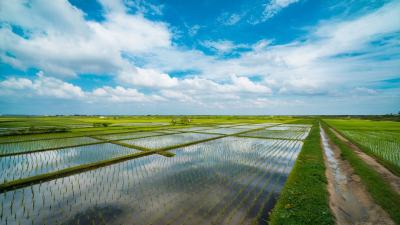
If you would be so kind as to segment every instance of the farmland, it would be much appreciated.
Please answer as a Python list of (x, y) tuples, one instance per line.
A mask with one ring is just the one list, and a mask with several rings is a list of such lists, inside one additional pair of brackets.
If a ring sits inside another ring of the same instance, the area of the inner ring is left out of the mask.
[(376, 158), (389, 169), (398, 175), (400, 175), (400, 127), (397, 122), (385, 121), (357, 120), (330, 119), (325, 121), (362, 148), (367, 153)]
[[(324, 158), (320, 140), (320, 123), (334, 128), (359, 145), (369, 154), (395, 168), (399, 156), (398, 127), (396, 122), (376, 122), (364, 120), (351, 120), (258, 116), (193, 116), (188, 123), (187, 117), (177, 117), (178, 122), (171, 123), (171, 117), (164, 116), (88, 117), (18, 117), (2, 118), (0, 124), (4, 124), (3, 134), (0, 138), (0, 224), (132, 224), (221, 224), (333, 224), (335, 219), (329, 207), (329, 196), (326, 185), (329, 181), (325, 176)], [(395, 203), (398, 196), (378, 175), (375, 179), (381, 187), (387, 188), (385, 193), (372, 190), (379, 199), (391, 199), (381, 203), (386, 208)], [(390, 215), (396, 218), (397, 212), (392, 210)], [(57, 132), (47, 132), (48, 127)], [(28, 129), (33, 123), (36, 129)]]
[[(171, 125), (168, 118), (131, 118), (127, 119), (91, 118), (79, 118), (38, 118), (28, 119), (12, 118), (2, 122), (14, 132), (32, 125), (45, 127), (52, 126), (69, 128), (68, 132), (14, 135), (11, 133), (0, 138), (0, 167), (1, 171), (0, 188), (0, 220), (1, 224), (125, 224), (132, 220), (137, 224), (200, 224), (204, 223), (227, 224), (243, 224), (266, 223), (270, 211), (273, 207), (303, 145), (303, 141), (310, 132), (311, 124), (286, 124), (295, 123), (296, 119), (290, 118), (259, 118), (255, 117), (233, 119), (228, 117), (212, 118), (196, 118), (193, 123)], [(109, 123), (104, 127), (93, 126), (93, 123)]]

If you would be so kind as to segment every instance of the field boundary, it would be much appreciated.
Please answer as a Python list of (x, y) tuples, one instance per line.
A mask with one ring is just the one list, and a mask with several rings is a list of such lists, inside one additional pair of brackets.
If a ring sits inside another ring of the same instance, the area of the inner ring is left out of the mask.
[(293, 225), (302, 224), (315, 224), (326, 225), (334, 224), (334, 218), (329, 207), (329, 203), (327, 185), (327, 179), (325, 175), (325, 166), (324, 162), (318, 123), (314, 120), (311, 130), (307, 138), (304, 140), (304, 144), (289, 176), (280, 194), (280, 196), (275, 206), (271, 212), (269, 220), (271, 225), (289, 224)]
[(375, 202), (381, 206), (390, 216), (395, 222), (395, 223), (400, 224), (400, 208), (398, 207), (400, 204), (400, 194), (396, 193), (388, 183), (372, 168), (360, 158), (357, 155), (354, 151), (347, 146), (347, 144), (340, 140), (332, 131), (326, 123), (322, 123), (329, 137), (341, 150), (342, 155), (350, 164), (354, 170), (356, 174), (360, 176), (362, 182), (366, 187), (368, 191), (371, 195)]
[[(239, 133), (222, 135), (214, 137), (193, 142), (186, 143), (162, 148), (154, 150), (132, 145), (128, 145), (132, 148), (140, 147), (136, 150), (142, 151), (142, 152), (131, 154), (115, 158), (100, 161), (88, 164), (85, 164), (64, 169), (30, 177), (12, 181), (5, 183), (0, 185), (0, 193), (21, 188), (28, 186), (46, 181), (54, 180), (55, 179), (68, 176), (95, 169), (120, 162), (132, 159), (150, 155), (155, 154), (159, 154), (166, 151), (206, 142), (240, 134), (243, 133), (259, 130), (265, 128), (256, 128), (258, 129), (247, 130)], [(101, 143), (111, 143), (116, 140), (108, 140)], [(162, 134), (157, 136), (163, 136)]]
[[(143, 138), (150, 137), (155, 137), (160, 136), (171, 135), (171, 133), (160, 133), (154, 135), (141, 137), (127, 138), (123, 138), (119, 139), (111, 140), (100, 138), (98, 137), (102, 135), (97, 136), (93, 135), (94, 136), (83, 136), (98, 140), (98, 142), (84, 143), (85, 144), (72, 145), (60, 147), (50, 148), (21, 152), (0, 154), (0, 157), (4, 157), (8, 156), (19, 155), (34, 153), (38, 152), (51, 151), (55, 151), (64, 149), (69, 148), (85, 146), (92, 145), (108, 143), (111, 143), (111, 141), (117, 141), (130, 140)], [(135, 133), (137, 132), (133, 132), (131, 133)], [(132, 132), (127, 132), (130, 133)]]

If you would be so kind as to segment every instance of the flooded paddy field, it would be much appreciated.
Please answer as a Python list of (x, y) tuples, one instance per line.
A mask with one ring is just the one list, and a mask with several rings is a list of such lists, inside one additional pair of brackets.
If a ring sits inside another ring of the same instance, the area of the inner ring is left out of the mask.
[[(310, 127), (299, 125), (280, 130), (266, 130), (276, 126), (285, 126), (278, 123), (259, 123), (257, 124), (236, 124), (210, 126), (192, 126), (188, 128), (154, 130), (60, 139), (38, 140), (1, 144), (0, 153), (21, 153), (0, 157), (0, 188), (12, 182), (18, 182), (78, 166), (82, 166), (148, 151), (139, 157), (108, 164), (100, 164), (94, 168), (76, 171), (72, 174), (56, 176), (45, 181), (17, 186), (13, 189), (0, 189), (0, 224), (146, 224), (265, 224), (272, 209), (303, 145), (302, 139), (306, 138)], [(279, 132), (283, 138), (269, 138), (265, 135), (257, 137), (259, 130), (266, 132)], [(168, 147), (168, 157), (161, 154)], [(244, 136), (236, 136), (244, 132)], [(34, 152), (22, 154), (29, 151)]]

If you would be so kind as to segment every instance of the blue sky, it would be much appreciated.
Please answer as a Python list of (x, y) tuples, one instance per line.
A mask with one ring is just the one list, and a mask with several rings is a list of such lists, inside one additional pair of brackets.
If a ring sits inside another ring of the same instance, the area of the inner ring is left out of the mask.
[(12, 1), (0, 0), (0, 114), (283, 114), (287, 115), (310, 114), (376, 114), (397, 113), (400, 109), (400, 1), (266, 0), (232, 0), (228, 1), (200, 0), (196, 1), (176, 0), (86, 0), (34, 1), (18, 0)]

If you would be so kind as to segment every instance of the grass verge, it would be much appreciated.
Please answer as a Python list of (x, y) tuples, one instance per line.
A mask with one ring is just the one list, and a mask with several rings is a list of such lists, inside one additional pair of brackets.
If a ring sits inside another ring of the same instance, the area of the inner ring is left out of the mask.
[(365, 153), (375, 159), (382, 165), (389, 170), (394, 174), (397, 176), (400, 176), (400, 170), (399, 166), (398, 166), (392, 162), (387, 160), (381, 156), (376, 154), (368, 147), (356, 141), (352, 138), (350, 136), (346, 135), (339, 129), (330, 125), (326, 125), (333, 129), (342, 136), (344, 137), (353, 144), (357, 146), (359, 148)]
[(329, 137), (341, 150), (341, 156), (350, 163), (356, 174), (360, 176), (363, 183), (364, 184), (376, 203), (380, 205), (390, 216), (396, 224), (400, 224), (400, 195), (393, 190), (387, 182), (372, 168), (361, 159), (357, 156), (355, 152), (349, 148), (347, 144), (343, 142), (330, 130), (326, 124), (323, 124), (324, 129), (326, 130)]
[(313, 126), (308, 137), (305, 141), (301, 151), (281, 193), (277, 203), (272, 211), (270, 215), (270, 224), (274, 225), (281, 224), (289, 224), (293, 225), (302, 224), (334, 224), (334, 218), (329, 208), (329, 203), (327, 187), (327, 180), (325, 174), (325, 168), (319, 132), (319, 127), (316, 121), (313, 121)]

